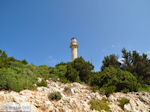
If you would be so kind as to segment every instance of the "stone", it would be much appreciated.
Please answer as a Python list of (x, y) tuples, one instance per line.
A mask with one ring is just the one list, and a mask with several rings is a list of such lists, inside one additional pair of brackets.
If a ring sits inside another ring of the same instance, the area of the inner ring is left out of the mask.
[(130, 104), (126, 104), (125, 106), (124, 104), (124, 111), (127, 112), (131, 112), (132, 110), (132, 108)]
[[(19, 107), (27, 105), (25, 106), (30, 106), (31, 112), (48, 112), (51, 110), (55, 112), (99, 112), (96, 110), (90, 110), (90, 103), (89, 105), (90, 100), (97, 99), (95, 100), (100, 100), (104, 97), (109, 101), (109, 107), (111, 108), (112, 112), (150, 112), (150, 92), (139, 92), (121, 93), (122, 92), (115, 93), (109, 96), (109, 97), (103, 96), (97, 92), (92, 92), (89, 87), (85, 84), (76, 83), (66, 84), (60, 82), (56, 82), (51, 80), (47, 80), (48, 86), (49, 87), (39, 87), (35, 90), (24, 90), (18, 93), (16, 92), (10, 91), (12, 92), (4, 91), (0, 91), (0, 108), (2, 111), (9, 112), (8, 108), (4, 108), (4, 104), (5, 102), (6, 106), (17, 107), (13, 110), (21, 109), (18, 111), (22, 111), (23, 109)], [(60, 92), (62, 96), (61, 100), (57, 101), (50, 101), (48, 98), (48, 94), (52, 92)], [(124, 111), (118, 106), (119, 102), (118, 103), (118, 99), (124, 98), (124, 97), (130, 100), (130, 103), (125, 105), (124, 107)], [(67, 87), (70, 88), (67, 92), (63, 90)]]

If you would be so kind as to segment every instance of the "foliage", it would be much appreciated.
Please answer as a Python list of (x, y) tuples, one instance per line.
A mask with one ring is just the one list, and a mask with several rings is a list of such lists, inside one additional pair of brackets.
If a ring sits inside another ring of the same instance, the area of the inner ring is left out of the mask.
[(52, 92), (54, 93), (50, 93), (48, 96), (49, 100), (60, 100), (62, 97), (60, 92)]
[(47, 87), (47, 82), (46, 81), (42, 79), (42, 81), (41, 82), (37, 82), (37, 86), (40, 86)]
[(125, 70), (129, 71), (130, 72), (135, 76), (136, 76), (136, 77), (140, 83), (149, 84), (150, 86), (150, 62), (146, 54), (143, 53), (141, 56), (137, 51), (134, 50), (132, 53), (131, 51), (127, 52), (126, 49), (122, 49), (122, 51), (123, 57), (122, 55), (123, 60), (122, 69)]
[(50, 72), (50, 78), (52, 78), (52, 80), (57, 81), (59, 81), (64, 83), (68, 83), (72, 82), (68, 80), (70, 79), (67, 79), (66, 75), (67, 71), (67, 64), (63, 64), (65, 63), (62, 64), (62, 62), (61, 63), (56, 65), (56, 67), (54, 67), (50, 70), (49, 74)]
[(122, 109), (124, 109), (124, 105), (130, 103), (130, 101), (126, 98), (121, 98), (119, 101), (118, 99), (119, 105)]
[(98, 110), (100, 112), (103, 110), (108, 111), (106, 112), (111, 112), (109, 105), (108, 107), (109, 103), (107, 100), (103, 99), (102, 100), (98, 101), (100, 100), (94, 100), (90, 101), (91, 106), (90, 109), (94, 110)]
[(82, 57), (78, 57), (80, 58), (75, 59), (71, 64), (73, 68), (77, 70), (79, 72), (79, 76), (80, 80), (84, 82), (88, 82), (89, 79), (91, 75), (91, 71), (95, 68), (94, 67), (90, 62), (86, 62)]
[(138, 91), (146, 92), (150, 92), (150, 85), (143, 84), (139, 89), (138, 87)]
[(18, 74), (15, 70), (8, 68), (4, 68), (6, 69), (0, 69), (0, 89), (10, 90), (19, 91), (23, 90), (24, 89), (32, 89), (34, 88), (33, 84), (36, 82), (36, 78), (33, 76), (29, 76), (26, 74), (22, 74), (18, 72)]
[(27, 63), (28, 65), (28, 63), (25, 59), (21, 61), (22, 63), (26, 65)]
[[(21, 60), (18, 60), (13, 57), (8, 57), (5, 51), (0, 50), (0, 90), (5, 89), (5, 90), (9, 90), (20, 91), (24, 89), (34, 89), (36, 84), (39, 86), (47, 86), (46, 80), (50, 78), (55, 81), (60, 81), (64, 83), (77, 82), (81, 82), (81, 81), (91, 85), (91, 89), (94, 91), (98, 91), (107, 95), (108, 97), (111, 93), (119, 91), (123, 92), (138, 91), (150, 91), (150, 61), (145, 53), (141, 55), (136, 51), (130, 52), (132, 51), (126, 51), (126, 49), (122, 49), (122, 62), (118, 62), (118, 58), (116, 55), (112, 54), (108, 56), (104, 57), (103, 63), (101, 68), (102, 72), (93, 72), (94, 67), (91, 63), (86, 61), (81, 57), (80, 57), (76, 59), (72, 62), (64, 63), (62, 62), (58, 64), (54, 67), (50, 67), (46, 65), (36, 66), (28, 63), (25, 59), (20, 61)], [(37, 83), (37, 80), (39, 76), (43, 79), (41, 83)]]
[(0, 68), (5, 67), (9, 66), (8, 65), (8, 57), (6, 53), (6, 52), (1, 50), (0, 53)]
[(103, 58), (105, 59), (102, 61), (102, 65), (101, 69), (102, 71), (107, 67), (112, 66), (116, 68), (119, 68), (121, 64), (118, 60), (118, 57), (116, 55), (112, 54)]
[(94, 86), (91, 87), (91, 89), (94, 93), (95, 92), (99, 90), (99, 87), (94, 85)]
[(104, 90), (105, 94), (108, 95), (112, 93), (117, 91), (121, 91), (125, 89), (128, 89), (130, 91), (137, 91), (139, 86), (138, 81), (137, 83), (136, 77), (135, 77), (130, 73), (126, 71), (120, 70), (122, 69), (111, 67), (111, 66), (106, 68), (101, 72), (97, 73), (96, 72), (93, 76), (90, 81), (90, 84), (93, 86), (97, 86), (103, 90)]
[(118, 90), (116, 90), (117, 87), (113, 85), (111, 85), (107, 87), (105, 86), (106, 87), (102, 87), (103, 92), (107, 97), (114, 92)]
[(73, 68), (72, 68), (71, 64), (68, 64), (67, 67), (67, 71), (65, 75), (65, 76), (67, 79), (68, 80), (72, 82), (79, 82), (79, 73)]
[(112, 54), (108, 56), (105, 57), (103, 61), (103, 63), (101, 68), (102, 72), (106, 67), (113, 66), (115, 68), (121, 68), (123, 70), (127, 71), (131, 73), (137, 78), (138, 82), (142, 84), (146, 84), (150, 85), (150, 62), (147, 55), (144, 53), (141, 55), (136, 51), (135, 50), (131, 52), (132, 51), (128, 51), (124, 48), (123, 50), (122, 48), (122, 60), (121, 64), (118, 60), (118, 57), (116, 55)]
[(43, 79), (48, 79), (50, 76), (50, 72), (52, 69), (52, 67), (49, 67), (45, 65), (42, 65), (35, 68), (36, 70), (34, 71), (38, 73), (36, 74), (40, 77), (45, 78)]

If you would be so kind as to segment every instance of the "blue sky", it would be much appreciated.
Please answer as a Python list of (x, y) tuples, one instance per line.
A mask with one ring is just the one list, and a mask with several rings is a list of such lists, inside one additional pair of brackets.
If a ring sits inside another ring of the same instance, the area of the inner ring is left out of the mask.
[(71, 51), (69, 47), (71, 38), (76, 37), (78, 41), (79, 45), (78, 52), (78, 56), (83, 56), (85, 60), (91, 61), (91, 56), (96, 71), (100, 70), (100, 68), (103, 58), (108, 55), (113, 53), (121, 55), (121, 49), (125, 48), (128, 50), (136, 50), (142, 53), (144, 52), (150, 54), (150, 0), (0, 0), (0, 49), (5, 50), (9, 56), (13, 56), (18, 59), (26, 59), (30, 63), (37, 65), (45, 65), (53, 66), (61, 61), (66, 62), (71, 61)]

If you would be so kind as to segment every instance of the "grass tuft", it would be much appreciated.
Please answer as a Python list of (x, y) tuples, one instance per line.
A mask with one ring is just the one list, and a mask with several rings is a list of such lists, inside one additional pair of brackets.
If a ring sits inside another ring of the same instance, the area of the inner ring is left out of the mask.
[(121, 107), (124, 111), (124, 105), (130, 103), (130, 101), (126, 98), (120, 98), (122, 99), (118, 100), (120, 108)]
[(108, 100), (104, 98), (101, 100), (94, 100), (90, 101), (91, 106), (90, 109), (94, 110), (94, 109), (99, 111), (100, 112), (103, 110), (105, 110), (107, 112), (111, 112), (109, 105), (108, 107), (109, 103)]
[(50, 93), (48, 96), (49, 100), (59, 100), (63, 97), (62, 96), (60, 92), (52, 92), (54, 93)]

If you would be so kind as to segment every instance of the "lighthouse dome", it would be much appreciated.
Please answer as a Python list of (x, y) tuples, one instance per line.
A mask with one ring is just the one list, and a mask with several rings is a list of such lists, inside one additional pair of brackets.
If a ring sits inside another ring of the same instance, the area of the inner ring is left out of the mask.
[(73, 37), (71, 40), (70, 49), (72, 46), (76, 46), (78, 49), (78, 44), (76, 38)]
[(72, 43), (77, 43), (76, 37), (75, 39), (74, 36), (71, 40)]

